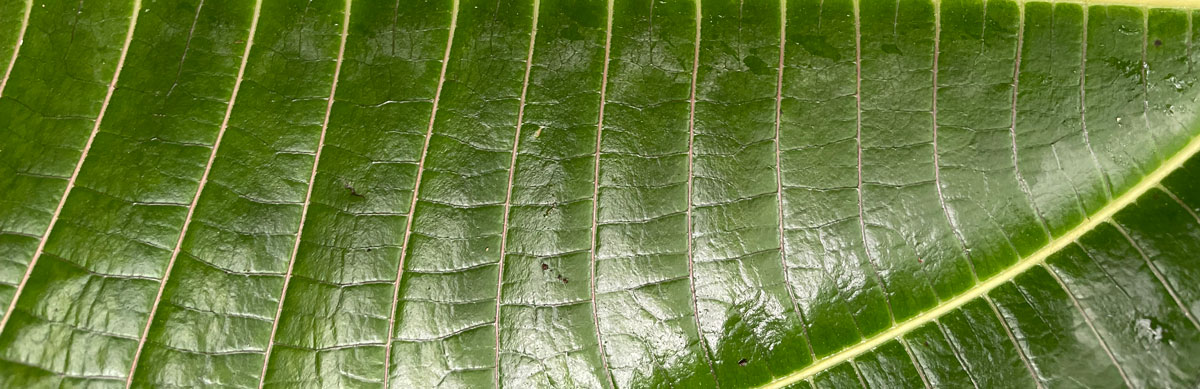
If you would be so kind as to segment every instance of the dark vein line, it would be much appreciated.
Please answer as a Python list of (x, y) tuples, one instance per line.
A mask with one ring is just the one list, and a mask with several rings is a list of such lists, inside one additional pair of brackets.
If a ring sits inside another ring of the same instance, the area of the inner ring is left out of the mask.
[(979, 385), (970, 368), (968, 368), (966, 360), (963, 354), (962, 345), (955, 339), (949, 335), (949, 332), (941, 322), (935, 320), (933, 322), (938, 330), (943, 339), (945, 339), (948, 345), (960, 367), (962, 367), (968, 378), (971, 382), (973, 387), (979, 388)]
[(1191, 312), (1162, 273), (1136, 240), (1132, 237), (1124, 227), (1114, 221), (1110, 220), (1109, 222), (1131, 245), (1135, 249), (1151, 271), (1156, 279), (1160, 282), (1187, 319), (1192, 323), (1195, 328), (1200, 329), (1200, 322), (1193, 316)]
[(186, 40), (184, 49), (177, 68), (177, 73), (173, 82), (167, 93), (165, 94), (164, 99), (170, 96), (178, 85), (180, 79), (183, 71), (187, 56), (190, 50), (190, 45), (195, 33), (195, 29), (198, 23), (204, 3), (204, 0), (200, 0), (196, 8), (195, 15), (189, 30)]
[[(1071, 190), (1073, 195), (1074, 202), (1079, 212), (1084, 215), (1088, 214), (1086, 207), (1083, 203), (1083, 198), (1075, 185), (1071, 185)], [(1062, 159), (1057, 150), (1058, 149), (1057, 144), (1052, 144), (1050, 147), (1055, 164), (1055, 169), (1062, 175), (1065, 171)]]
[(421, 181), (435, 121), (444, 84), (452, 46), (455, 36), (459, 6), (459, 0), (453, 0), (451, 16), (447, 37), (447, 41), (441, 65), (438, 82), (432, 104), (430, 117), (423, 143), (421, 155), (418, 161), (413, 191), (410, 202), (404, 233), (394, 286), (392, 302), (389, 314), (389, 325), (384, 346), (385, 350), (383, 387), (388, 389), (390, 377), (390, 364), (391, 349), (396, 328), (396, 313), (400, 288), (410, 238), (411, 238), (414, 212), (417, 204)]
[(0, 334), (2, 334), (27, 284), (40, 257), (44, 252), (49, 237), (75, 184), (76, 180), (98, 132), (117, 84), (120, 75), (123, 68), (140, 12), (141, 0), (134, 0), (132, 14), (124, 42), (114, 72), (93, 127), (70, 176), (63, 194), (60, 198), (50, 221), (41, 237), (33, 256), (27, 266), (26, 271), (13, 294), (8, 307), (0, 318)]
[[(857, 335), (861, 337), (865, 336), (858, 322), (859, 318), (852, 314), (853, 309), (850, 308), (848, 300), (843, 296), (843, 290), (839, 288), (835, 288), (836, 293), (852, 322)], [(823, 258), (820, 263), (822, 274), (825, 277), (832, 283), (836, 285), (836, 281), (833, 278), (825, 260)], [(820, 0), (818, 4), (817, 19), (818, 17), (817, 29), (819, 34), (821, 28), (821, 21), (823, 18), (824, 9), (823, 8), (824, 0)], [(819, 228), (840, 222), (840, 220), (828, 223), (824, 223), (821, 225), (807, 228)], [(808, 188), (806, 189), (824, 190), (828, 190), (829, 188)], [(855, 189), (858, 187), (848, 187), (844, 189)]]
[(1025, 17), (1026, 9), (1024, 3), (1017, 3), (1019, 16), (1013, 75), (1011, 101), (1010, 132), (1012, 156), (1012, 162), (1016, 179), (1019, 187), (1026, 197), (1038, 220), (1041, 228), (1049, 240), (1053, 239), (1053, 235), (1029, 185), (1020, 169), (1016, 128), (1017, 124), (1020, 72), (1024, 43)]
[[(866, 383), (860, 368), (855, 360), (853, 359), (846, 361), (851, 364), (852, 369), (855, 373), (855, 375), (859, 382), (862, 389), (866, 389), (871, 388)], [(856, 4), (859, 2), (855, 2)]]
[(856, 130), (857, 172), (857, 183), (856, 187), (858, 216), (864, 254), (875, 275), (884, 296), (885, 304), (887, 308), (891, 325), (896, 322), (885, 282), (873, 260), (868, 242), (867, 229), (864, 215), (863, 194), (863, 158), (862, 135), (862, 72), (860, 4), (855, 0), (853, 9), (855, 30), (856, 78)]
[(62, 50), (62, 57), (64, 61), (71, 56), (71, 50), (74, 46), (74, 42), (78, 28), (79, 16), (83, 13), (83, 9), (85, 1), (84, 0), (80, 0), (75, 8), (75, 12), (72, 14), (71, 31), (69, 39), (65, 49)]
[[(1134, 297), (1129, 292), (1111, 273), (1101, 262), (1097, 257), (1085, 248), (1082, 243), (1076, 241), (1075, 244), (1082, 249), (1083, 254), (1091, 264), (1095, 265), (1096, 269), (1100, 271), (1107, 280), (1127, 299), (1132, 300)], [(1113, 224), (1110, 219), (1105, 221), (1106, 224)]]
[(266, 348), (263, 354), (263, 360), (258, 387), (263, 388), (270, 359), (275, 343), (278, 328), (294, 267), (300, 246), (308, 211), (311, 204), (311, 198), (329, 123), (343, 62), (351, 15), (352, 0), (345, 0), (345, 6), (338, 54), (336, 60), (330, 92), (310, 175), (307, 186), (305, 198), (302, 208), (297, 232), (285, 274), (280, 296)]
[[(1123, 380), (1126, 387), (1134, 388), (1127, 375), (1101, 334), (1098, 331), (1093, 321), (1076, 297), (1060, 277), (1052, 266), (1042, 263), (1041, 265), (1057, 283), (1069, 298), (1074, 306), (1076, 307), (1084, 321), (1096, 338), (1099, 344), (1113, 363)], [(1077, 241), (1075, 245), (1080, 245)], [(1079, 246), (1081, 250), (1083, 246)]]
[(955, 237), (970, 269), (974, 283), (979, 283), (979, 279), (975, 264), (967, 244), (966, 240), (951, 213), (945, 199), (943, 192), (940, 170), (940, 159), (938, 137), (938, 92), (941, 22), (941, 3), (937, 2), (934, 10), (935, 24), (932, 71), (932, 102), (931, 109), (933, 138), (932, 143), (934, 182), (940, 207), (950, 227), (952, 233)]
[(897, 338), (897, 342), (901, 345), (906, 354), (909, 358), (925, 388), (928, 389), (933, 389), (933, 386), (930, 384), (922, 366), (917, 359), (915, 355), (912, 351), (908, 341), (901, 337), (902, 338)]
[(1015, 350), (1033, 379), (1037, 388), (1045, 388), (1036, 369), (1022, 347), (1008, 323), (995, 304), (987, 294), (982, 296), (984, 301), (987, 303), (996, 316), (1002, 328), (1013, 345)]
[(790, 277), (787, 258), (787, 243), (784, 219), (784, 200), (782, 180), (781, 152), (780, 148), (782, 99), (783, 78), (785, 61), (787, 5), (786, 0), (780, 0), (780, 39), (775, 114), (775, 167), (777, 190), (779, 234), (780, 244), (780, 255), (785, 286), (790, 300), (799, 319), (810, 357), (816, 360), (815, 350), (813, 349), (806, 319), (798, 304)]
[(1200, 214), (1197, 214), (1195, 210), (1187, 204), (1173, 192), (1164, 186), (1160, 184), (1156, 187), (1169, 197), (1171, 198), (1179, 205), (1188, 213), (1200, 224)]
[(1085, 146), (1089, 153), (1091, 159), (1097, 170), (1101, 175), (1101, 182), (1104, 188), (1106, 199), (1112, 201), (1112, 184), (1108, 174), (1101, 164), (1090, 142), (1090, 136), (1087, 126), (1086, 108), (1087, 104), (1086, 95), (1086, 72), (1087, 56), (1088, 34), (1088, 23), (1090, 11), (1090, 7), (1084, 6), (1082, 25), (1080, 73), (1079, 87), (1080, 101), (1081, 131)]

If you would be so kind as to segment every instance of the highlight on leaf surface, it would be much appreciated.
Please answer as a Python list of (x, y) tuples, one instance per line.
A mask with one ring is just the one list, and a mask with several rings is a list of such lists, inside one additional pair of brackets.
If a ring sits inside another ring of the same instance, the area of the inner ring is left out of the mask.
[(27, 0), (0, 3), (0, 373), (1, 387), (832, 387), (1193, 387), (1200, 379), (1200, 190), (1200, 96), (1199, 3), (1189, 0), (1108, 0), (1089, 3), (999, 0), (412, 0), (154, 0), (47, 2)]

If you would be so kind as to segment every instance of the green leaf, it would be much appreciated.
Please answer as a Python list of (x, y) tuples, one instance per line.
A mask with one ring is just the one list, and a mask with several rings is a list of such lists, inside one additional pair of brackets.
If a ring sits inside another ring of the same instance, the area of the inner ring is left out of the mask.
[(1101, 4), (1000, 0), (609, 0), (412, 0), (28, 2), (0, 3), (0, 8), (0, 280), (0, 386), (5, 387), (856, 387), (1190, 387), (1200, 383), (1200, 173), (1200, 50), (1193, 50), (1200, 5), (1190, 0), (1115, 0)]

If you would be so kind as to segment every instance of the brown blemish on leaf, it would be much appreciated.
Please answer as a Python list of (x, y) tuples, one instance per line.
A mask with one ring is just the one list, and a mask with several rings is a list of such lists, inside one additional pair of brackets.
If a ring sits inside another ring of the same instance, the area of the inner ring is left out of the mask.
[(349, 195), (362, 198), (366, 196), (357, 192), (353, 185), (346, 183), (345, 182), (344, 187), (349, 191)]

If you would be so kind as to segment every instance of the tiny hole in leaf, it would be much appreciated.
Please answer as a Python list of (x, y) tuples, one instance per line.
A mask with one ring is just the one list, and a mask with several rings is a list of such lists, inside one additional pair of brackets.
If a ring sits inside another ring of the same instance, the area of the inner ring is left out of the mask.
[(744, 358), (740, 360), (739, 359), (738, 364), (740, 366), (747, 366), (748, 364), (748, 360)]

